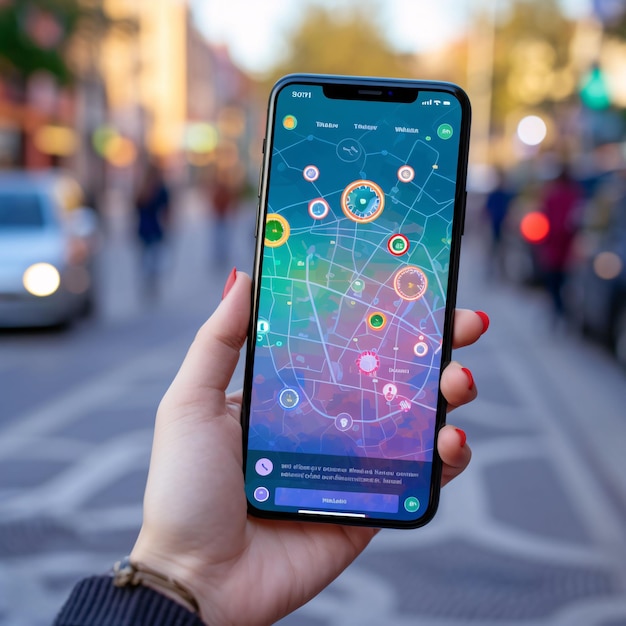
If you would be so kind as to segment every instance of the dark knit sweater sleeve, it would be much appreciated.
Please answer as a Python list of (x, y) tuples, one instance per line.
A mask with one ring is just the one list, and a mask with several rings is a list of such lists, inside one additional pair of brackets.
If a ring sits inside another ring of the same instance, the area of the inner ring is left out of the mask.
[(110, 576), (94, 576), (82, 580), (76, 584), (69, 597), (54, 621), (54, 626), (205, 626), (201, 619), (181, 605), (154, 590), (143, 586), (118, 588), (114, 586)]

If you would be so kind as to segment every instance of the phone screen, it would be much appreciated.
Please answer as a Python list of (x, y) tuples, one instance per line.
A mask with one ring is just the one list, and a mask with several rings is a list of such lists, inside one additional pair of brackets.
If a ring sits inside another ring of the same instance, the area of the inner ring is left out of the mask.
[(267, 149), (266, 181), (263, 194), (254, 327), (250, 337), (246, 409), (246, 493), (253, 512), (269, 515), (342, 521), (414, 526), (433, 514), (438, 492), (436, 433), (446, 417), (438, 392), (441, 367), (449, 357), (451, 313), (449, 288), (456, 284), (457, 243), (461, 235), (464, 175), (467, 127), (458, 93), (434, 88), (408, 90), (398, 99), (341, 97), (323, 84), (289, 83), (274, 95)]

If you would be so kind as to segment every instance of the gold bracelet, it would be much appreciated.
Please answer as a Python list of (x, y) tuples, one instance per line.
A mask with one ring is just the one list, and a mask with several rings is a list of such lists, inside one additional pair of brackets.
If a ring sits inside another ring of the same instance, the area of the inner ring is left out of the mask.
[(117, 587), (145, 585), (158, 591), (162, 590), (174, 595), (178, 600), (178, 602), (190, 611), (199, 615), (199, 605), (193, 594), (184, 586), (177, 581), (158, 572), (140, 563), (135, 563), (131, 562), (130, 557), (126, 556), (121, 560), (115, 563), (113, 567), (113, 584)]

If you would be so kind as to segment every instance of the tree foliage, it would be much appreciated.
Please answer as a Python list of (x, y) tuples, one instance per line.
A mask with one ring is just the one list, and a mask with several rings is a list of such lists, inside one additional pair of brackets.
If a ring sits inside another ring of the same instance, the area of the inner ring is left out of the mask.
[(304, 11), (300, 23), (287, 38), (286, 54), (283, 61), (273, 68), (268, 77), (268, 82), (272, 83), (280, 76), (289, 73), (302, 72), (361, 75), (366, 76), (383, 76), (406, 77), (411, 76), (411, 67), (404, 56), (398, 54), (382, 34), (384, 30), (376, 20), (376, 4), (372, 2), (364, 2), (357, 6), (352, 5), (350, 10), (333, 9), (332, 11), (321, 6), (308, 5)]
[(516, 0), (508, 4), (504, 13), (500, 16), (496, 31), (493, 74), (494, 95), (493, 102), (494, 121), (502, 121), (508, 112), (521, 107), (548, 107), (569, 97), (575, 89), (575, 78), (570, 65), (570, 48), (574, 25), (565, 18), (556, 0)]
[(65, 47), (76, 25), (79, 15), (79, 9), (75, 0), (45, 0), (34, 2), (23, 0), (14, 0), (4, 3), (0, 8), (0, 63), (10, 72), (26, 77), (39, 70), (45, 70), (57, 77), (62, 82), (68, 82), (70, 75), (64, 57)]
[(93, 41), (117, 23), (111, 20), (103, 10), (101, 0), (4, 0), (0, 5), (0, 70), (7, 74), (23, 79), (39, 71), (47, 71), (63, 84), (71, 82), (74, 77), (69, 57), (69, 51), (78, 36)]

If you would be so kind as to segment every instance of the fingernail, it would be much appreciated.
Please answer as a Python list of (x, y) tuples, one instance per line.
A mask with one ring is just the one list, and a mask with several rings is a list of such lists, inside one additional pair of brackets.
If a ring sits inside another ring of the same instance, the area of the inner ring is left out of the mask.
[(471, 372), (468, 368), (463, 367), (462, 370), (466, 375), (468, 379), (469, 383), (469, 385), (468, 389), (471, 390), (474, 388), (474, 381), (473, 376)]
[(490, 323), (490, 319), (488, 315), (484, 312), (482, 311), (476, 311), (476, 313), (480, 318), (483, 324), (483, 328), (482, 335), (486, 332), (489, 327)]
[(230, 273), (226, 281), (222, 295), (222, 300), (225, 298), (233, 286), (236, 280), (237, 271), (235, 266)]
[(460, 440), (460, 446), (463, 447), (465, 446), (467, 439), (466, 433), (461, 429), (459, 428), (455, 428), (455, 429), (459, 436)]

